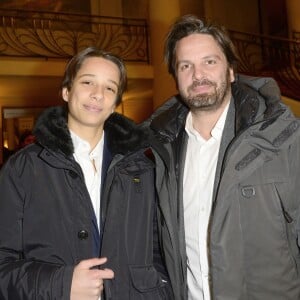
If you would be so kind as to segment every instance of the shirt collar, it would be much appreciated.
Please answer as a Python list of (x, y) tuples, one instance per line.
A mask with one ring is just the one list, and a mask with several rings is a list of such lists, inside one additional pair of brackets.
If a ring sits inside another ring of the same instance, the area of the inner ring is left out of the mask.
[(70, 130), (72, 140), (74, 148), (74, 151), (76, 155), (89, 155), (91, 159), (95, 159), (94, 158), (101, 155), (101, 149), (103, 149), (104, 139), (104, 131), (101, 138), (94, 149), (91, 152), (91, 148), (89, 143), (81, 138), (73, 132)]
[[(220, 117), (217, 122), (213, 128), (211, 132), (212, 137), (216, 139), (220, 139), (222, 135), (223, 130), (225, 125), (226, 118), (229, 106), (229, 102), (224, 109)], [(198, 140), (204, 140), (198, 132), (194, 129), (192, 120), (192, 116), (191, 112), (189, 112), (186, 119), (185, 129), (190, 138), (191, 137), (192, 137)]]

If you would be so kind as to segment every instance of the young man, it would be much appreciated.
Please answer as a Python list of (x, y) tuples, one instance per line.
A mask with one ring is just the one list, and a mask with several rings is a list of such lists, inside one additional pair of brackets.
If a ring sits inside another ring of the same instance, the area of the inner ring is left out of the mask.
[(36, 142), (20, 150), (2, 167), (0, 177), (0, 299), (69, 299), (73, 300), (98, 299), (102, 295), (102, 299), (168, 299), (166, 294), (167, 280), (155, 235), (157, 231), (153, 163), (144, 152), (144, 133), (136, 128), (133, 122), (113, 112), (121, 100), (126, 83), (126, 71), (123, 62), (112, 54), (91, 47), (84, 50), (73, 57), (67, 66), (62, 85), (62, 96), (68, 107), (54, 107), (49, 109), (38, 119), (34, 132)]
[(269, 78), (249, 78), (236, 75), (234, 71), (238, 60), (234, 47), (225, 30), (189, 15), (181, 18), (174, 23), (166, 39), (165, 56), (169, 71), (173, 75), (180, 94), (173, 97), (157, 110), (148, 122), (157, 139), (152, 142), (156, 153), (160, 206), (160, 233), (168, 270), (176, 299), (203, 300), (243, 300), (247, 299), (264, 300), (288, 300), (300, 299), (300, 257), (299, 253), (300, 215), (299, 183), (300, 173), (300, 123), (281, 101), (280, 92), (274, 80)]

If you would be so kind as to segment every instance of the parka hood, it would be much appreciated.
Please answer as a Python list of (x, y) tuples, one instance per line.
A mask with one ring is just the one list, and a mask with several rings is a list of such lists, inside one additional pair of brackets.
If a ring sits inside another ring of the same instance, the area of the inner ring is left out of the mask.
[[(281, 102), (281, 96), (279, 88), (275, 80), (271, 78), (265, 78), (251, 77), (243, 75), (236, 75), (235, 82), (231, 85), (235, 111), (235, 130), (236, 134), (252, 125), (253, 123), (266, 120), (265, 126), (269, 125), (280, 115), (287, 110), (286, 106)], [(179, 94), (171, 98), (159, 108), (157, 110), (148, 121), (152, 130), (159, 133), (160, 137), (163, 137), (167, 140), (172, 140), (176, 137), (180, 130), (184, 125), (187, 114), (189, 110), (187, 106), (183, 102)]]
[[(50, 150), (57, 152), (58, 151), (64, 153), (64, 155), (69, 156), (73, 155), (74, 149), (70, 133), (67, 124), (67, 108), (60, 106), (47, 108), (40, 116), (37, 121), (33, 132), (36, 137), (37, 142)], [(113, 113), (106, 121), (104, 125), (104, 129), (106, 134), (108, 146), (112, 154), (125, 154), (135, 150), (141, 147), (146, 143), (147, 135), (145, 131), (140, 128), (131, 120), (117, 113)]]

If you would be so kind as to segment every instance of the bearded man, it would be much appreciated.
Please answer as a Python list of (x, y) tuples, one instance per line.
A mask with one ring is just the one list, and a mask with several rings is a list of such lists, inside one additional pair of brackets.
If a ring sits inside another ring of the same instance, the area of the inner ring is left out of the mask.
[(299, 215), (300, 203), (299, 193), (300, 163), (300, 122), (282, 102), (278, 86), (272, 78), (249, 78), (235, 73), (238, 57), (226, 30), (213, 24), (208, 24), (194, 16), (188, 15), (180, 18), (172, 26), (167, 36), (165, 46), (165, 58), (170, 74), (174, 77), (179, 93), (164, 103), (144, 124), (150, 127), (154, 136), (152, 143), (156, 161), (156, 180), (159, 201), (159, 228), (160, 240), (176, 300), (248, 300), (291, 300), (300, 299), (300, 258), (299, 253), (300, 219)]

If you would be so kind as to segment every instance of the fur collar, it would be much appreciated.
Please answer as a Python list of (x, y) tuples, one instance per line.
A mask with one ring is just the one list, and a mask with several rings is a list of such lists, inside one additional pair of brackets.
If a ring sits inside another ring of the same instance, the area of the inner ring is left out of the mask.
[[(74, 149), (69, 130), (67, 126), (67, 110), (63, 107), (58, 106), (46, 109), (37, 120), (34, 131), (34, 136), (35, 134), (38, 143), (51, 150), (57, 152), (62, 152), (67, 156), (73, 155)], [(131, 120), (117, 113), (113, 113), (107, 120), (104, 125), (104, 128), (109, 149), (113, 155), (118, 153), (123, 154), (133, 151), (146, 146), (147, 140), (147, 136), (146, 131), (141, 129)]]

